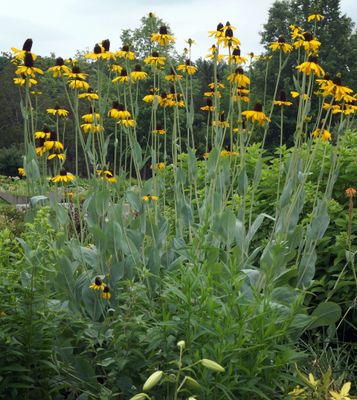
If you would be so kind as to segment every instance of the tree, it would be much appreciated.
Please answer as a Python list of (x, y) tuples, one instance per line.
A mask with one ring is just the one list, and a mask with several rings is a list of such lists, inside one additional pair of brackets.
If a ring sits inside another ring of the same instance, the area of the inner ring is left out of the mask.
[[(354, 24), (349, 17), (341, 13), (340, 0), (278, 0), (273, 3), (268, 13), (268, 20), (261, 33), (261, 42), (266, 48), (265, 56), (272, 56), (268, 66), (267, 83), (267, 99), (272, 99), (279, 67), (279, 55), (270, 51), (269, 44), (276, 41), (280, 36), (284, 36), (286, 41), (290, 41), (290, 32), (289, 28), (290, 24), (301, 26), (305, 32), (313, 32), (322, 44), (319, 53), (319, 63), (332, 77), (337, 73), (341, 73), (343, 83), (356, 89), (357, 85), (357, 52), (356, 47), (357, 35), (354, 31)], [(279, 88), (286, 91), (295, 90), (293, 79), (295, 68), (298, 62), (295, 53), (282, 56), (286, 63), (285, 67), (281, 74)], [(266, 67), (266, 61), (256, 61), (253, 71), (254, 95), (257, 96), (264, 92)], [(287, 143), (291, 144), (294, 125), (293, 114), (292, 110), (286, 110), (287, 120), (284, 124), (286, 133)], [(316, 24), (308, 21), (308, 16), (315, 13), (323, 14), (324, 19)], [(270, 131), (270, 144), (275, 145), (274, 139), (275, 135), (274, 129), (279, 129), (272, 124)]]
[[(137, 57), (142, 59), (150, 55), (153, 50), (160, 50), (156, 44), (151, 40), (152, 33), (158, 33), (161, 26), (166, 26), (169, 33), (174, 34), (170, 30), (169, 25), (160, 18), (156, 17), (156, 15), (150, 12), (147, 16), (143, 16), (141, 19), (141, 23), (140, 27), (133, 30), (131, 29), (124, 29), (120, 37), (123, 45), (128, 45), (137, 55)], [(165, 48), (165, 51), (173, 52), (174, 47), (171, 43), (169, 46)]]
[(318, 13), (323, 15), (324, 19), (316, 24), (316, 35), (318, 39), (322, 44), (319, 54), (319, 61), (323, 68), (331, 74), (342, 73), (344, 82), (352, 86), (356, 86), (357, 82), (357, 77), (351, 73), (351, 69), (356, 65), (357, 59), (355, 54), (352, 50), (354, 31), (354, 22), (346, 15), (341, 13), (340, 4), (340, 0), (294, 0), (290, 1), (285, 0), (281, 1), (277, 1), (270, 7), (268, 20), (261, 34), (262, 39), (261, 42), (268, 50), (268, 45), (282, 35), (288, 40), (289, 36), (289, 25), (293, 24), (300, 26), (306, 31), (311, 31), (315, 30), (314, 23), (307, 21), (309, 14)]

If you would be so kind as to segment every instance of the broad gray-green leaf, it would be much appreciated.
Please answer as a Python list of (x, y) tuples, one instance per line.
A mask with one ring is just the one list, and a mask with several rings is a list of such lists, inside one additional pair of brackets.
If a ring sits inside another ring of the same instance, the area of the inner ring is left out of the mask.
[(317, 306), (316, 309), (312, 312), (311, 317), (313, 318), (313, 322), (309, 325), (309, 329), (312, 329), (323, 326), (329, 326), (334, 324), (338, 321), (341, 316), (341, 309), (339, 305), (333, 302), (325, 302), (327, 303), (322, 303)]

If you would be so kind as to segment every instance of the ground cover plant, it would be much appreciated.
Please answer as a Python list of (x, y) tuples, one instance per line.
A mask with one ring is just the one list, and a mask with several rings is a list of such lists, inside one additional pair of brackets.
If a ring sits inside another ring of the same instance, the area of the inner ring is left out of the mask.
[[(356, 282), (356, 185), (357, 135), (355, 123), (356, 95), (337, 71), (324, 71), (317, 55), (323, 46), (316, 34), (325, 16), (311, 9), (305, 20), (290, 26), (290, 37), (277, 36), (264, 57), (242, 56), (234, 27), (228, 22), (209, 32), (214, 42), (209, 52), (209, 79), (199, 111), (195, 103), (197, 65), (191, 59), (192, 39), (188, 39), (183, 57), (176, 55), (173, 46), (175, 39), (168, 26), (152, 13), (143, 18), (148, 34), (142, 54), (135, 54), (132, 42), (135, 35), (126, 31), (122, 48), (114, 52), (108, 39), (95, 44), (93, 50), (76, 59), (58, 59), (43, 72), (40, 59), (32, 51), (32, 39), (25, 40), (22, 49), (13, 48), (14, 83), (18, 85), (23, 123), (24, 162), (19, 168), (20, 180), (1, 178), (0, 189), (29, 197), (29, 206), (20, 227), (11, 225), (11, 207), (2, 214), (0, 241), (0, 396), (5, 398), (44, 399), (298, 399), (348, 400), (355, 397)], [(261, 92), (254, 89), (254, 63), (278, 63), (273, 89), (266, 82)], [(59, 102), (43, 111), (38, 100), (37, 82), (54, 77)], [(288, 147), (285, 128), (293, 120), (294, 126)], [(281, 78), (289, 67), (292, 86)], [(272, 131), (279, 139), (271, 140)]]

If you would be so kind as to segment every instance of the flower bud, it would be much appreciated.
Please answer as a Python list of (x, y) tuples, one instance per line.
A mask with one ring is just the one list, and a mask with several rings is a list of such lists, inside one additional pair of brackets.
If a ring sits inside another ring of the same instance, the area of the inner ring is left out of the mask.
[(182, 340), (178, 342), (177, 345), (179, 348), (179, 349), (183, 350), (185, 347), (185, 342), (186, 341)]
[(196, 380), (189, 376), (185, 376), (185, 386), (186, 386), (191, 389), (197, 391), (201, 389), (201, 387), (199, 383)]
[(225, 370), (222, 366), (214, 361), (207, 359), (202, 359), (201, 362), (202, 365), (207, 368), (217, 372), (224, 372)]
[(151, 389), (156, 385), (158, 384), (163, 375), (163, 371), (156, 371), (147, 379), (143, 386), (143, 390), (146, 391), (150, 390)]
[(130, 400), (142, 400), (150, 398), (144, 393), (140, 393), (138, 394), (137, 394), (129, 399)]

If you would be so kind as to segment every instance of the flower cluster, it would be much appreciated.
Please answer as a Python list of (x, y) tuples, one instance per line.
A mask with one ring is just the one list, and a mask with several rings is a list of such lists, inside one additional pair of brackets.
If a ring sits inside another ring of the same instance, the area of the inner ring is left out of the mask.
[(107, 284), (103, 282), (102, 278), (100, 276), (96, 276), (94, 280), (89, 287), (91, 289), (95, 291), (101, 291), (101, 297), (106, 300), (109, 300), (111, 297), (111, 293), (109, 288)]

